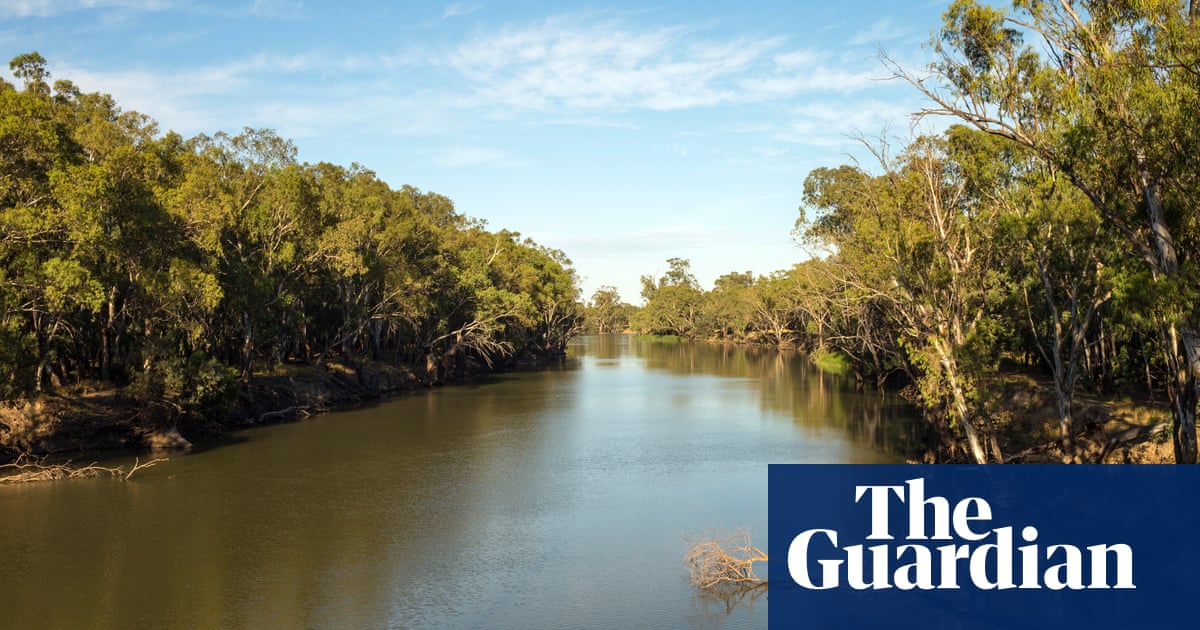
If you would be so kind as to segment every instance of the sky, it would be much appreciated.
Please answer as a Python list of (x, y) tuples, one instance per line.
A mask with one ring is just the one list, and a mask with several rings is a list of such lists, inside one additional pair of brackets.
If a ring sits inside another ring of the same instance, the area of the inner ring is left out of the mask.
[[(0, 0), (0, 50), (8, 59), (33, 50), (45, 56), (52, 79), (70, 79), (83, 90), (111, 93), (123, 109), (139, 111), (184, 136), (266, 127), (295, 142), (301, 161), (365, 165), (395, 189), (405, 184), (448, 196), (460, 212), (563, 251), (574, 263), (586, 299), (602, 284), (616, 287), (625, 301), (640, 305), (640, 275), (662, 276), (671, 257), (686, 258), (706, 289), (723, 273), (750, 271), (758, 276), (789, 267), (807, 257), (792, 237), (806, 175), (815, 168), (869, 160), (860, 139), (912, 134), (911, 114), (923, 105), (915, 89), (889, 77), (877, 55), (881, 50), (906, 68), (921, 69), (930, 60), (926, 46), (949, 1), (849, 1), (470, 2), (259, 0), (196, 3), (173, 0)], [(5, 64), (0, 76), (13, 80)]]

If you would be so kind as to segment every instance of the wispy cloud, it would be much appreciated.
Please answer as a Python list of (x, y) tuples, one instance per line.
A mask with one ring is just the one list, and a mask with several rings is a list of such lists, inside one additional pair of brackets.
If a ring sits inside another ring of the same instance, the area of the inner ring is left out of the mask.
[(447, 19), (469, 15), (479, 10), (483, 6), (479, 4), (465, 4), (456, 2), (445, 7), (442, 17), (442, 19)]
[(790, 150), (788, 149), (776, 147), (754, 147), (753, 152), (761, 157), (769, 159), (779, 158), (788, 154)]
[(672, 111), (791, 97), (803, 91), (831, 89), (844, 90), (863, 87), (869, 79), (866, 74), (821, 64), (821, 54), (787, 47), (787, 38), (714, 38), (701, 27), (686, 26), (637, 28), (617, 20), (598, 21), (558, 16), (521, 28), (508, 28), (496, 33), (483, 33), (449, 53), (444, 61), (467, 81), (477, 104), (489, 104), (517, 112), (621, 112), (635, 110)]
[[(297, 53), (266, 53), (199, 67), (154, 70), (150, 65), (111, 71), (50, 65), (55, 77), (70, 78), (84, 89), (114, 93), (126, 107), (145, 112), (181, 134), (204, 133), (244, 126), (271, 126), (290, 138), (335, 134), (349, 122), (366, 137), (435, 136), (500, 121), (528, 126), (572, 126), (580, 128), (641, 129), (648, 125), (639, 114), (766, 104), (773, 113), (748, 127), (725, 130), (761, 135), (757, 143), (845, 144), (847, 134), (861, 129), (875, 130), (905, 107), (891, 106), (874, 91), (873, 77), (882, 72), (874, 60), (797, 47), (786, 37), (750, 37), (722, 34), (702, 25), (655, 26), (632, 22), (626, 17), (570, 15), (472, 32), (466, 39), (446, 46), (409, 44), (386, 51), (338, 53), (320, 49)], [(523, 161), (494, 147), (463, 146), (427, 153), (428, 162), (444, 167), (528, 165)], [(654, 149), (695, 158), (711, 146), (659, 143)], [(59, 6), (85, 4), (42, 0), (41, 4)], [(246, 5), (288, 7), (291, 2)]]

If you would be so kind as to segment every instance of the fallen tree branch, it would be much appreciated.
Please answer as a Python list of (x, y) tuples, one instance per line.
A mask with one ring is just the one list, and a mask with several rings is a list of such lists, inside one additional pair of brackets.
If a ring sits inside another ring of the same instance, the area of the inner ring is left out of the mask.
[(168, 461), (170, 460), (167, 458), (157, 458), (144, 463), (139, 463), (139, 460), (136, 456), (134, 465), (125, 476), (124, 479), (127, 480), (137, 471), (151, 467), (161, 462)]
[(14, 461), (0, 466), (0, 484), (11, 484), (68, 479), (77, 479), (110, 476), (121, 476), (126, 481), (136, 472), (168, 460), (167, 458), (157, 458), (141, 464), (137, 457), (133, 466), (127, 473), (123, 468), (99, 466), (95, 462), (83, 466), (75, 465), (70, 461), (52, 464), (45, 463), (45, 457), (38, 458), (27, 454), (22, 454)]
[(767, 554), (751, 544), (751, 536), (749, 530), (739, 530), (731, 532), (708, 532), (689, 539), (690, 548), (683, 561), (688, 568), (691, 583), (700, 589), (711, 589), (724, 585), (736, 585), (753, 586), (766, 582), (754, 573), (754, 562), (767, 562)]

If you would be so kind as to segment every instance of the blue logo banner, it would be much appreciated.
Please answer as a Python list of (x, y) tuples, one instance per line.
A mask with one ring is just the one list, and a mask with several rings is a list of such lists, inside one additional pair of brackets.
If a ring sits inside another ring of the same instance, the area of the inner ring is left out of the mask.
[(1200, 466), (1034, 466), (770, 465), (769, 470), (769, 592), (771, 628), (1031, 628), (1072, 628), (1107, 629), (1196, 627), (1200, 613)]

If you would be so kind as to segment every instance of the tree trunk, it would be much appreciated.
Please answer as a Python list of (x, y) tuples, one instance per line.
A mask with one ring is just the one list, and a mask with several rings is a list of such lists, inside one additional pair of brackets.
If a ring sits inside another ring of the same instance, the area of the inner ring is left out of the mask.
[(1056, 378), (1056, 391), (1060, 433), (1061, 442), (1064, 454), (1071, 462), (1078, 464), (1073, 436), (1074, 430), (1074, 424), (1072, 412), (1072, 395), (1069, 389), (1062, 386)]
[(253, 330), (250, 316), (248, 311), (243, 311), (243, 318), (244, 334), (242, 350), (242, 363), (241, 378), (243, 382), (249, 382), (252, 372), (253, 346)]
[(1196, 464), (1198, 457), (1198, 447), (1196, 429), (1196, 414), (1198, 399), (1200, 395), (1200, 333), (1188, 324), (1179, 331), (1181, 350), (1177, 347), (1170, 349), (1177, 354), (1181, 354), (1182, 364), (1174, 366), (1172, 377), (1174, 381), (1171, 398), (1174, 425), (1172, 431), (1176, 464)]
[(986, 464), (988, 460), (981, 438), (971, 420), (964, 390), (958, 378), (956, 362), (945, 348), (939, 347), (940, 359), (951, 394), (951, 403), (958, 420), (964, 430), (972, 456), (977, 464)]
[(101, 380), (107, 383), (110, 379), (111, 353), (112, 337), (112, 332), (115, 326), (115, 309), (116, 287), (112, 287), (109, 292), (107, 303), (107, 312), (105, 322), (102, 328), (101, 371)]

